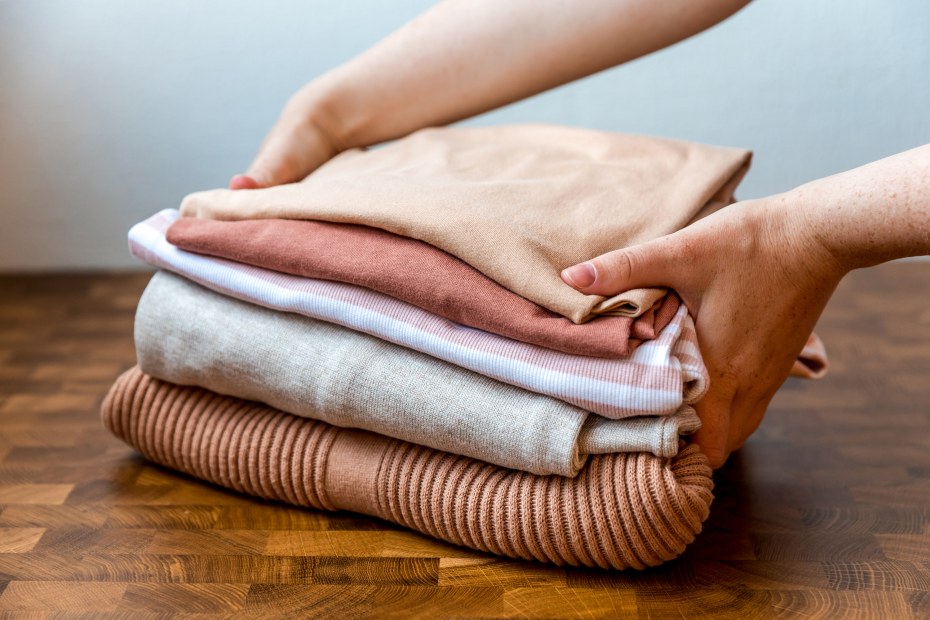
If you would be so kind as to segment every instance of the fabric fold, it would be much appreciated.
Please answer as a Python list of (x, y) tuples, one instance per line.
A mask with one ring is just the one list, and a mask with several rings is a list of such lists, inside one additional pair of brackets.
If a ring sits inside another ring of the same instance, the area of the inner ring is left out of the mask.
[(674, 460), (641, 453), (594, 456), (576, 478), (540, 476), (499, 467), (358, 430), (348, 430), (282, 413), (268, 406), (215, 394), (199, 388), (178, 386), (151, 378), (134, 367), (117, 380), (102, 404), (102, 422), (115, 435), (150, 460), (201, 479), (259, 497), (324, 510), (349, 509), (388, 520), (449, 542), (504, 556), (571, 565), (621, 569), (654, 566), (678, 556), (701, 529), (713, 500), (711, 470), (697, 446), (689, 446)]
[(733, 201), (732, 192), (750, 164), (750, 151), (641, 136), (544, 125), (524, 125), (475, 128), (427, 128), (375, 150), (346, 150), (297, 183), (250, 191), (214, 190), (187, 195), (180, 206), (183, 215), (225, 220), (280, 218), (364, 224), (423, 241), (456, 256), (506, 288), (579, 324), (601, 312), (621, 311), (629, 300), (585, 295), (565, 285), (558, 276), (562, 269), (615, 249), (644, 242), (681, 229), (691, 221)]
[(557, 398), (600, 415), (615, 418), (652, 414), (662, 415), (675, 412), (684, 404), (692, 404), (705, 393), (709, 379), (697, 345), (693, 324), (683, 304), (657, 338), (641, 343), (627, 359), (602, 359), (572, 355), (516, 341), (454, 323), (416, 307), (362, 287), (335, 282), (292, 276), (180, 250), (166, 241), (164, 231), (177, 214), (168, 210), (133, 227), (128, 235), (131, 253), (152, 265), (170, 270), (221, 294), (269, 308), (337, 324), (431, 356), (504, 383)]
[(276, 312), (214, 293), (181, 277), (165, 272), (156, 273), (140, 300), (134, 329), (139, 367), (148, 375), (180, 385), (197, 385), (221, 394), (262, 402), (282, 411), (344, 427), (367, 429), (388, 436), (504, 466), (540, 474), (576, 475), (588, 454), (643, 450), (666, 456), (677, 454), (680, 434), (695, 431), (699, 423), (693, 409), (683, 406), (665, 416), (600, 421), (590, 412), (557, 399), (501, 383), (416, 352), (349, 329), (295, 315)]
[(190, 252), (217, 257), (282, 273), (358, 285), (408, 303), (456, 323), (527, 343), (577, 355), (611, 358), (626, 357), (640, 340), (653, 339), (672, 318), (680, 302), (676, 295), (667, 296), (665, 290), (641, 289), (626, 296), (627, 312), (638, 316), (605, 316), (580, 326), (508, 290), (457, 258), (424, 242), (366, 226), (328, 222), (273, 219), (234, 221), (221, 221), (197, 218), (180, 218), (171, 225), (166, 234), (168, 243)]

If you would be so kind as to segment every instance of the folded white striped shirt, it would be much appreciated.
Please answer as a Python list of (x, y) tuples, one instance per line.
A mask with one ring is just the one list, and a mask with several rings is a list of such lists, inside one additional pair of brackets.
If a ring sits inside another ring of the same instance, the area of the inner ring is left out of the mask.
[(296, 276), (184, 251), (168, 243), (164, 235), (171, 223), (180, 217), (177, 210), (167, 209), (134, 226), (128, 234), (131, 254), (152, 265), (178, 274), (220, 293), (271, 309), (290, 312), (344, 326), (429, 355), (511, 385), (556, 398), (609, 418), (673, 414), (684, 404), (693, 404), (705, 394), (710, 380), (699, 351), (693, 323), (684, 305), (656, 339), (642, 343), (630, 357), (621, 359), (594, 358), (568, 354), (517, 341), (467, 327), (372, 290), (348, 284)]

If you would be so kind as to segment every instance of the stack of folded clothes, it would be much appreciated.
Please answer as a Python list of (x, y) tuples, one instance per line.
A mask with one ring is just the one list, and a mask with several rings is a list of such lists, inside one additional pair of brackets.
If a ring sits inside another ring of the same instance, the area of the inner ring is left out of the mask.
[[(560, 282), (561, 269), (608, 251), (670, 233), (730, 203), (751, 156), (747, 151), (545, 125), (470, 129), (428, 129), (374, 150), (351, 150), (336, 157), (299, 183), (260, 190), (203, 192), (186, 197), (180, 211), (164, 210), (129, 231), (132, 254), (159, 268), (140, 301), (135, 322), (138, 365), (119, 378), (103, 404), (104, 422), (111, 431), (155, 462), (240, 491), (318, 509), (355, 511), (390, 520), (441, 539), (493, 553), (565, 564), (620, 568), (653, 566), (679, 555), (699, 532), (712, 500), (711, 471), (699, 450), (685, 439), (701, 426), (692, 406), (708, 390), (708, 379), (688, 310), (673, 292), (644, 288), (606, 299), (579, 293)], [(826, 368), (822, 344), (812, 338), (798, 373), (816, 377)]]

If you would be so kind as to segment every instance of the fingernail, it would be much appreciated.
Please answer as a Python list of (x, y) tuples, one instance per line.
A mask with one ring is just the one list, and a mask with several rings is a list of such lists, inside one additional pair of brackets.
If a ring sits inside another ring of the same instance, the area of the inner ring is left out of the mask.
[(230, 189), (236, 190), (241, 189), (256, 189), (260, 186), (251, 176), (241, 174), (233, 176), (229, 183)]
[(596, 278), (596, 271), (594, 265), (590, 263), (583, 263), (566, 269), (562, 271), (561, 276), (567, 283), (578, 288), (584, 288), (593, 284)]

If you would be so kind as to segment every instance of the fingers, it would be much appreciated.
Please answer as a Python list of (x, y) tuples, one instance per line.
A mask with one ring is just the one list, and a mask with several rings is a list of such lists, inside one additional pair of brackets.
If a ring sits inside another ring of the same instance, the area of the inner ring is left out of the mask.
[[(230, 189), (252, 189), (273, 186), (297, 181), (306, 176), (312, 168), (304, 153), (312, 137), (296, 128), (288, 129), (276, 127), (261, 148), (255, 159), (244, 175), (238, 175), (231, 180)], [(238, 181), (239, 187), (232, 185)]]
[(258, 189), (260, 186), (256, 180), (249, 176), (240, 174), (232, 177), (229, 184), (229, 188), (234, 190), (245, 189)]
[(692, 436), (693, 440), (707, 457), (712, 468), (716, 469), (722, 466), (728, 457), (731, 450), (729, 445), (731, 421), (731, 412), (733, 396), (732, 392), (719, 393), (711, 391), (695, 405), (695, 409), (702, 423), (701, 428)]
[(760, 385), (744, 389), (734, 397), (731, 413), (732, 418), (729, 444), (732, 451), (741, 448), (749, 436), (755, 432), (761, 423), (771, 401), (777, 391), (777, 387), (770, 387), (766, 390)]
[(336, 154), (338, 149), (316, 123), (306, 118), (295, 120), (286, 117), (282, 117), (262, 144), (257, 155), (245, 174), (236, 175), (230, 180), (229, 189), (257, 189), (300, 181), (316, 168)]
[(758, 428), (775, 393), (773, 389), (761, 394), (755, 389), (733, 391), (728, 389), (722, 394), (711, 392), (694, 406), (702, 423), (702, 428), (694, 434), (693, 439), (708, 458), (712, 468), (716, 469), (722, 466), (733, 451), (741, 449), (749, 436)]
[(644, 244), (610, 252), (562, 271), (561, 276), (565, 283), (584, 293), (608, 296), (639, 287), (654, 286), (674, 286), (673, 279), (682, 268), (675, 235), (650, 241)]

